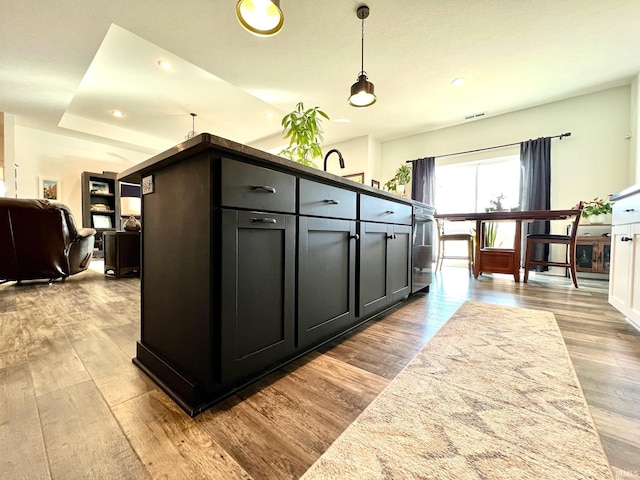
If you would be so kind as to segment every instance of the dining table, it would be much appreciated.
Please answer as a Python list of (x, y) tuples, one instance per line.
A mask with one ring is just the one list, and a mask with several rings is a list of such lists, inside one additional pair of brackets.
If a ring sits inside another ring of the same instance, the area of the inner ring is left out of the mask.
[[(520, 277), (522, 242), (522, 222), (562, 220), (569, 219), (581, 214), (581, 210), (576, 207), (575, 209), (561, 210), (534, 210), (500, 211), (460, 213), (436, 213), (433, 217), (446, 221), (475, 221), (475, 255), (473, 267), (474, 278), (478, 278), (481, 273), (495, 273), (512, 274), (516, 282), (520, 282)], [(496, 248), (485, 245), (485, 224), (491, 222), (515, 222), (515, 230), (513, 248)]]

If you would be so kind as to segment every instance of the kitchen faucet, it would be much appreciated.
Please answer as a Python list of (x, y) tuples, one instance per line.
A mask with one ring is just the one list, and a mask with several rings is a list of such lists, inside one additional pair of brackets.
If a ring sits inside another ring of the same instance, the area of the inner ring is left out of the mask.
[(327, 160), (330, 155), (334, 152), (338, 154), (339, 158), (340, 167), (343, 169), (345, 168), (344, 160), (342, 155), (340, 151), (337, 149), (330, 149), (332, 150), (328, 151), (324, 158), (324, 171), (327, 171)]

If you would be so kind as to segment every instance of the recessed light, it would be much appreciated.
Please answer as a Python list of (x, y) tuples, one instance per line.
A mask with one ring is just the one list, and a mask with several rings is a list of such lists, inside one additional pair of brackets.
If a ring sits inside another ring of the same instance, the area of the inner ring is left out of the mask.
[(464, 85), (465, 81), (465, 79), (463, 78), (455, 78), (451, 83), (451, 85), (456, 86), (460, 86)]
[(109, 113), (111, 113), (111, 115), (117, 118), (122, 118), (126, 117), (126, 114), (123, 112), (119, 110), (113, 110)]
[(166, 70), (170, 70), (174, 69), (173, 64), (166, 60), (160, 60), (156, 63), (163, 69)]
[(275, 115), (271, 112), (267, 112), (266, 115), (267, 118), (273, 118), (274, 116)]

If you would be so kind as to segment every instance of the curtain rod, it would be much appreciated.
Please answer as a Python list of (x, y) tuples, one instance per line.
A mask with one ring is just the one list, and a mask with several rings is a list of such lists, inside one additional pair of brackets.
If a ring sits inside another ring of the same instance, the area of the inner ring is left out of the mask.
[[(466, 151), (433, 156), (436, 158), (441, 158), (445, 157), (465, 154), (472, 153), (489, 150), (502, 148), (512, 146), (520, 145), (523, 142), (518, 142), (490, 147), (488, 147)], [(562, 138), (571, 136), (571, 132), (565, 133), (549, 137), (547, 138), (557, 138), (562, 139)], [(407, 160), (406, 163), (412, 163), (417, 160)]]

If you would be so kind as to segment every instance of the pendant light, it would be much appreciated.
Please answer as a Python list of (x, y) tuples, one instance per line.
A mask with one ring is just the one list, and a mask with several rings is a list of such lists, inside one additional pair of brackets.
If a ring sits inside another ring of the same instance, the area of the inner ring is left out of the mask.
[(362, 20), (361, 47), (361, 70), (358, 76), (358, 81), (351, 86), (351, 94), (348, 100), (349, 104), (355, 107), (366, 107), (376, 103), (376, 97), (374, 93), (374, 84), (368, 81), (367, 75), (364, 69), (364, 19), (368, 17), (370, 11), (369, 7), (365, 5), (361, 5), (357, 10), (357, 17)]
[(255, 35), (265, 37), (277, 34), (282, 28), (284, 21), (284, 16), (279, 6), (280, 0), (239, 0), (236, 5), (236, 15), (239, 22), (246, 30)]
[(195, 137), (200, 134), (195, 130), (195, 117), (198, 115), (195, 113), (189, 113), (192, 117), (192, 130), (188, 132), (186, 136), (185, 135), (185, 140), (188, 140)]

